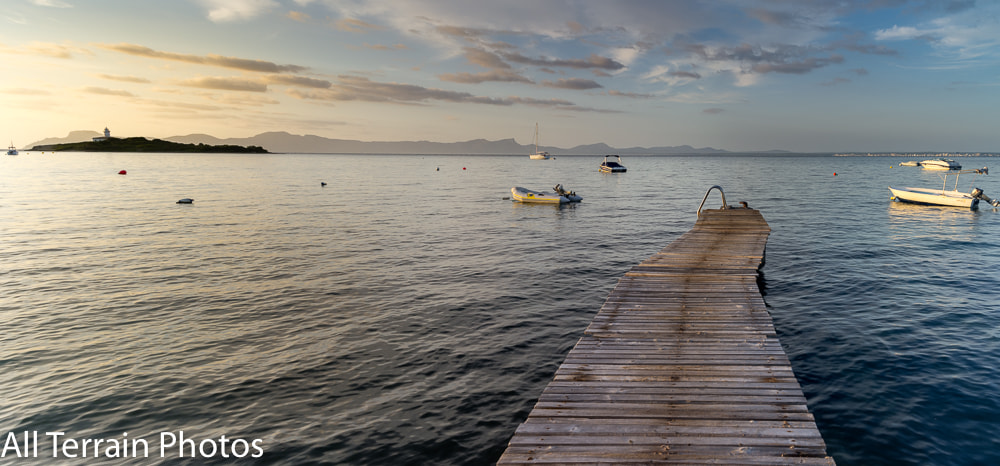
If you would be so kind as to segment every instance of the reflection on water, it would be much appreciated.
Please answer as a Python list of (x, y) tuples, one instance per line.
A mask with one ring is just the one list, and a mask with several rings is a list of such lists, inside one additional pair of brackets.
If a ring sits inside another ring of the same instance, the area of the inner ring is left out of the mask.
[[(731, 204), (744, 200), (762, 212), (772, 229), (759, 285), (831, 453), (839, 464), (995, 464), (999, 462), (1000, 299), (994, 271), (1000, 269), (1000, 212), (907, 205), (889, 201), (886, 185), (924, 185), (921, 170), (889, 169), (894, 160), (875, 158), (778, 156), (629, 157), (627, 174), (606, 175), (596, 169), (604, 157), (563, 157), (540, 164), (525, 157), (139, 154), (61, 154), (0, 158), (0, 367), (4, 375), (0, 422), (9, 432), (65, 430), (78, 437), (144, 436), (178, 429), (202, 438), (222, 435), (264, 439), (267, 464), (493, 464), (621, 275), (690, 229), (699, 203), (710, 185), (722, 185)], [(552, 186), (559, 183), (583, 196), (583, 203), (559, 206), (529, 205), (504, 200), (512, 186)], [(985, 192), (999, 192), (1000, 181), (981, 177)], [(197, 199), (190, 207), (174, 204), (183, 196)]]

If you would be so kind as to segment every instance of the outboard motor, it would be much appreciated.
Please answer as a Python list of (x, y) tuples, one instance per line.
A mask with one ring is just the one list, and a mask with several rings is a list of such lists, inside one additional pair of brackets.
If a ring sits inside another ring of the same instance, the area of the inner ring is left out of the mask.
[(991, 197), (986, 196), (980, 188), (973, 188), (970, 194), (973, 198), (978, 199), (985, 201), (991, 205), (995, 207), (1000, 206), (1000, 199), (995, 200), (990, 198)]
[(558, 184), (553, 188), (555, 192), (556, 192), (561, 196), (571, 196), (575, 195), (575, 192), (569, 191), (564, 190), (561, 184)]

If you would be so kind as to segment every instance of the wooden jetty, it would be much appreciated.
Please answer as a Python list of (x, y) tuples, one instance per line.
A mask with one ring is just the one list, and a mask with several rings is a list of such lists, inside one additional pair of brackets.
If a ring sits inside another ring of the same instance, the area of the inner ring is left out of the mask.
[(723, 193), (723, 209), (701, 211), (694, 227), (658, 253), (631, 269), (620, 280), (585, 333), (566, 358), (524, 422), (518, 428), (497, 464), (614, 464), (633, 463), (720, 464), (833, 464), (787, 357), (781, 347), (756, 282), (770, 228), (757, 209), (726, 207)]

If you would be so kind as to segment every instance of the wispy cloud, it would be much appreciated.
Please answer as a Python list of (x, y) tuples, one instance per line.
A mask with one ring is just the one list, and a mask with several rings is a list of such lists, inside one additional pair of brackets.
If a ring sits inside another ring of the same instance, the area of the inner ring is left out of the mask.
[(271, 10), (279, 6), (278, 3), (272, 0), (194, 0), (207, 10), (209, 19), (214, 22), (231, 22), (251, 19)]
[(617, 97), (623, 97), (635, 99), (640, 99), (651, 98), (655, 97), (655, 94), (626, 92), (615, 90), (609, 90), (606, 95)]
[(495, 70), (478, 73), (447, 73), (438, 75), (438, 78), (445, 81), (468, 84), (478, 84), (486, 82), (517, 82), (529, 84), (533, 84), (533, 81), (515, 72), (507, 70)]
[(149, 79), (139, 77), (131, 76), (123, 76), (104, 74), (98, 74), (97, 76), (103, 79), (111, 80), (115, 81), (135, 83), (150, 83)]
[(101, 48), (131, 55), (157, 59), (177, 61), (195, 64), (228, 68), (254, 72), (280, 73), (287, 72), (298, 72), (307, 70), (306, 67), (294, 65), (281, 65), (268, 61), (221, 56), (212, 54), (206, 55), (193, 55), (159, 51), (141, 45), (123, 43), (119, 44), (97, 44)]
[(337, 101), (359, 101), (413, 105), (426, 105), (436, 101), (445, 102), (503, 106), (524, 105), (561, 110), (592, 112), (610, 112), (606, 110), (579, 106), (565, 99), (539, 99), (515, 96), (497, 98), (475, 95), (470, 93), (431, 88), (409, 84), (378, 82), (365, 77), (346, 75), (342, 75), (329, 89), (317, 90), (290, 89), (287, 94), (300, 99), (336, 102)]
[(546, 87), (557, 88), (562, 89), (583, 90), (602, 88), (603, 86), (592, 80), (576, 78), (563, 78), (556, 81), (543, 81), (542, 85)]
[(347, 32), (360, 33), (364, 33), (372, 31), (377, 31), (384, 30), (385, 27), (352, 18), (345, 18), (338, 20), (334, 23), (334, 27), (339, 30)]
[(132, 93), (122, 90), (109, 89), (100, 87), (87, 87), (81, 90), (86, 93), (94, 94), (111, 96), (130, 97), (135, 97)]
[(305, 23), (310, 20), (310, 16), (305, 13), (297, 11), (289, 11), (285, 16), (290, 19), (300, 22)]
[(207, 89), (233, 91), (256, 92), (267, 92), (267, 84), (261, 81), (242, 78), (218, 77), (198, 77), (179, 81), (178, 84), (183, 86)]
[(64, 1), (56, 0), (31, 0), (30, 3), (38, 6), (58, 8), (71, 8), (74, 6)]

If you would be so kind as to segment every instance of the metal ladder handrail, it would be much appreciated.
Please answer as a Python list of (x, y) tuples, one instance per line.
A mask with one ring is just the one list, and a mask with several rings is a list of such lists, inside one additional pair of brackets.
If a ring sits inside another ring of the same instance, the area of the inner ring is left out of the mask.
[(697, 216), (700, 216), (702, 208), (710, 193), (714, 189), (718, 189), (722, 198), (723, 206), (722, 204), (722, 209), (728, 209), (728, 205), (726, 201), (724, 192), (721, 186), (714, 185), (709, 188), (704, 197), (699, 207), (697, 212)]

